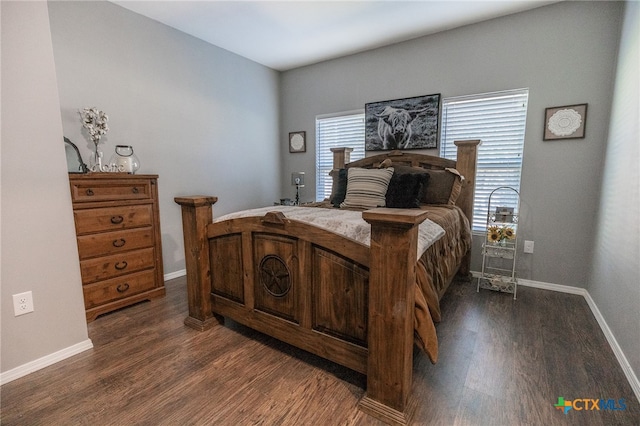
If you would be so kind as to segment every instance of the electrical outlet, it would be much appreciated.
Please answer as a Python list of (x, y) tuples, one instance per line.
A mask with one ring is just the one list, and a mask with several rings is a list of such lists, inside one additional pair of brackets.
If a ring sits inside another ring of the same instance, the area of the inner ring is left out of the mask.
[(34, 311), (33, 297), (31, 291), (26, 292), (13, 295), (14, 309), (14, 315), (17, 316), (23, 315)]
[(534, 241), (525, 240), (524, 243), (524, 253), (533, 253), (534, 251)]

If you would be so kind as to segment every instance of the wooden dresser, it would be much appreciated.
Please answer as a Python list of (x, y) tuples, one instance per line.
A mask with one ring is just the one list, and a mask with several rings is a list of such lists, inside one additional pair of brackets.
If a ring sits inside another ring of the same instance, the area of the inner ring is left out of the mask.
[(114, 173), (69, 174), (69, 176), (87, 321), (93, 321), (98, 315), (165, 294), (158, 200), (157, 175), (137, 175)]

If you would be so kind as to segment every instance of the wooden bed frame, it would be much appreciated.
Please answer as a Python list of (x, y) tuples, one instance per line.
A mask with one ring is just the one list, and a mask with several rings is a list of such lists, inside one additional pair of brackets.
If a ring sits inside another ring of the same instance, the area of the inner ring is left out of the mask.
[[(371, 224), (371, 242), (369, 247), (301, 222), (287, 219), (281, 212), (271, 212), (262, 217), (245, 218), (213, 223), (212, 206), (218, 198), (210, 196), (175, 197), (182, 210), (187, 277), (189, 314), (184, 323), (198, 330), (204, 330), (224, 321), (226, 317), (278, 339), (367, 375), (366, 393), (358, 405), (362, 410), (389, 424), (409, 424), (413, 411), (409, 398), (412, 383), (417, 236), (418, 225), (428, 216), (425, 210), (379, 208), (362, 212), (363, 219)], [(334, 149), (334, 170), (346, 167), (375, 167), (388, 157), (394, 162), (431, 169), (456, 168), (466, 179), (457, 204), (470, 220), (472, 216), (478, 140), (455, 142), (458, 148), (457, 161), (426, 155), (394, 151), (349, 163), (350, 149)], [(466, 276), (469, 272), (469, 252), (457, 271)], [(263, 280), (263, 274), (275, 277), (275, 281)], [(269, 288), (268, 282), (276, 282), (275, 288)]]

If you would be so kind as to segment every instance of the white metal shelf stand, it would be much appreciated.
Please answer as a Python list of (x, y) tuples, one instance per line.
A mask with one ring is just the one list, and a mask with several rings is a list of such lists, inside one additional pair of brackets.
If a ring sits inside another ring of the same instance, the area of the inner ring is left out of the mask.
[[(517, 255), (518, 221), (519, 216), (520, 200), (518, 191), (511, 187), (502, 186), (495, 189), (490, 193), (487, 213), (486, 234), (482, 247), (483, 260), (481, 274), (478, 278), (477, 291), (481, 288), (508, 293), (512, 293), (515, 301), (517, 294), (516, 259)], [(499, 206), (505, 196), (513, 196), (510, 192), (516, 193), (517, 201), (515, 208)]]

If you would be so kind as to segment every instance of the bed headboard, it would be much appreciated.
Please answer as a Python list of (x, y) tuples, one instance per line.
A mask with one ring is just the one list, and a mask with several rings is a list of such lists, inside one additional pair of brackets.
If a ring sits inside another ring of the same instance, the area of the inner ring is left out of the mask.
[(476, 172), (477, 149), (481, 141), (477, 140), (454, 141), (457, 148), (457, 161), (430, 155), (405, 152), (397, 150), (367, 157), (350, 163), (350, 154), (353, 148), (332, 148), (333, 156), (333, 169), (330, 175), (335, 175), (339, 169), (352, 167), (377, 168), (384, 161), (389, 159), (393, 162), (428, 169), (434, 169), (441, 170), (447, 168), (455, 168), (465, 179), (460, 195), (456, 202), (471, 223), (473, 216), (473, 207)]

